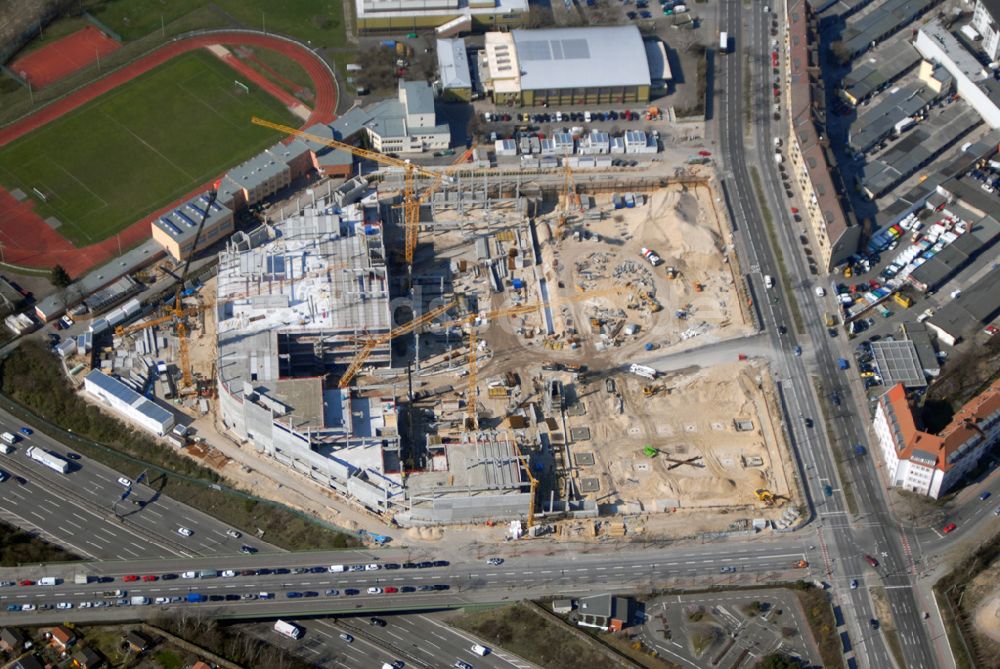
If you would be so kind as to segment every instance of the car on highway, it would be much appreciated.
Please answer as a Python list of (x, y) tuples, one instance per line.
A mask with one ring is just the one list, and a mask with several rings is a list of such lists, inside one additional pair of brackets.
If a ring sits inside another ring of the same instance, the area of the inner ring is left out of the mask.
[(59, 602), (56, 606), (57, 609), (62, 610), (72, 609), (74, 605), (72, 603), (68, 602)]
[(28, 579), (23, 579), (18, 582), (18, 585), (23, 586), (31, 586), (35, 584), (34, 580)]
[(461, 660), (456, 660), (453, 666), (456, 669), (473, 669), (473, 666), (470, 664)]
[(225, 533), (229, 536), (236, 539), (240, 538), (242, 536), (240, 532), (234, 529), (230, 529)]
[(989, 491), (984, 491), (984, 492), (980, 494), (979, 499), (981, 501), (985, 501), (991, 497), (991, 492)]
[(950, 533), (956, 529), (957, 529), (957, 525), (953, 522), (949, 523), (943, 527), (942, 531), (945, 535), (946, 534)]
[(136, 575), (126, 575), (122, 577), (123, 582), (134, 582), (139, 580), (139, 577)]
[(164, 597), (160, 596), (162, 597), (156, 597), (154, 600), (154, 604), (168, 604), (170, 601), (169, 597)]
[(303, 597), (303, 593), (295, 591), (291, 591), (291, 592), (286, 593), (286, 597), (289, 598), (299, 598)]
[(813, 420), (810, 418), (804, 418), (804, 423), (807, 428), (812, 428), (814, 424)]
[(384, 563), (382, 566), (383, 569), (390, 570), (397, 570), (401, 568), (401, 566), (397, 563)]
[(386, 627), (387, 623), (384, 619), (376, 617), (370, 617), (369, 620), (370, 625), (375, 626), (382, 627)]
[(21, 611), (32, 611), (36, 610), (36, 606), (33, 604), (24, 604), (22, 605), (21, 606)]
[(377, 564), (373, 563), (365, 566), (365, 570), (368, 571), (373, 571), (381, 569), (381, 566)]
[(15, 582), (11, 581), (0, 581), (0, 587), (8, 587), (16, 585)]
[(400, 592), (402, 593), (406, 593), (415, 592), (416, 588), (413, 586), (401, 586), (400, 588)]
[(319, 596), (319, 592), (315, 591), (305, 591), (303, 594), (304, 597), (317, 597)]
[(7, 473), (2, 470), (0, 470), (0, 482), (1, 482), (5, 481), (8, 477), (9, 476)]
[(71, 452), (67, 452), (66, 457), (71, 460), (80, 460), (81, 456), (75, 453)]
[(878, 630), (880, 626), (880, 624), (878, 620), (873, 618), (874, 619), (870, 619), (869, 624), (871, 629), (874, 630)]
[(32, 429), (25, 426), (22, 426), (19, 430), (20, 434), (21, 434), (26, 437), (30, 437), (33, 433)]
[(497, 566), (503, 564), (504, 560), (498, 557), (493, 557), (486, 560), (486, 563), (490, 565)]
[(383, 590), (379, 587), (369, 587), (367, 590), (367, 594), (372, 595), (378, 594), (382, 594)]
[(823, 489), (824, 495), (827, 497), (831, 497), (832, 495), (833, 490), (831, 485), (829, 484), (824, 484)]
[(131, 488), (133, 484), (131, 480), (125, 477), (119, 477), (117, 480), (121, 485), (127, 488)]
[(796, 345), (793, 349), (793, 351), (794, 355), (798, 357), (802, 355), (802, 350), (800, 346)]
[(145, 582), (154, 582), (158, 580), (158, 577), (155, 575), (143, 575), (142, 577), (142, 581)]
[(344, 590), (344, 594), (347, 596), (354, 596), (360, 594), (360, 590), (353, 588), (348, 588)]
[(179, 534), (186, 537), (190, 537), (194, 534), (191, 529), (181, 526), (183, 527), (178, 527), (177, 532)]
[(324, 593), (328, 596), (338, 596), (340, 595), (340, 591), (336, 589), (327, 589)]
[(399, 592), (398, 588), (397, 588), (393, 586), (388, 586), (384, 588), (384, 592), (387, 594), (395, 594)]
[(240, 551), (241, 553), (250, 555), (256, 553), (257, 549), (249, 545), (241, 545)]
[(355, 638), (351, 635), (346, 633), (340, 633), (339, 638), (348, 643), (352, 643), (354, 639)]
[(406, 562), (402, 564), (402, 568), (405, 569), (412, 569), (417, 568), (417, 564), (412, 562)]
[(234, 577), (237, 576), (237, 572), (234, 570), (225, 570), (221, 572), (220, 576), (226, 578)]
[(857, 589), (858, 587), (858, 582), (855, 578), (850, 581), (850, 588), (853, 589)]

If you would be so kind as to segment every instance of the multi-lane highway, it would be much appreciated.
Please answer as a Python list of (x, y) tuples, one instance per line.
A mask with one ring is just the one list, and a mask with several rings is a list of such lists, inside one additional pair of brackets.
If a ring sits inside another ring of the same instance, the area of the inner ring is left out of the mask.
[[(203, 603), (167, 602), (163, 606), (211, 607), (219, 617), (250, 618), (265, 615), (294, 615), (412, 609), (480, 602), (495, 602), (547, 595), (573, 595), (611, 588), (639, 589), (676, 584), (765, 582), (772, 579), (801, 577), (809, 572), (793, 568), (800, 559), (818, 559), (815, 548), (810, 548), (801, 536), (787, 536), (760, 544), (738, 547), (722, 543), (612, 553), (511, 556), (498, 567), (478, 560), (452, 563), (444, 566), (329, 572), (330, 565), (406, 564), (406, 551), (380, 551), (381, 560), (373, 562), (370, 551), (243, 555), (95, 563), (83, 565), (55, 564), (0, 570), (0, 580), (15, 583), (0, 589), (0, 623), (42, 623), (57, 620), (96, 620), (132, 619), (150, 615), (157, 606), (114, 605), (80, 608), (81, 602), (116, 601), (124, 597), (183, 598), (193, 592), (216, 598)], [(221, 575), (209, 578), (182, 578), (185, 571), (215, 570)], [(74, 577), (82, 573), (92, 577), (87, 585), (74, 583)], [(35, 605), (35, 610), (7, 611), (10, 605)], [(39, 585), (41, 578), (58, 578), (57, 585)], [(400, 592), (369, 593), (369, 588), (391, 588)], [(61, 601), (74, 605), (68, 609), (55, 608)], [(735, 567), (734, 573), (721, 574), (722, 567)], [(273, 593), (274, 598), (260, 599), (260, 592)], [(122, 589), (127, 595), (104, 595)], [(36, 582), (30, 585), (15, 585), (27, 579)], [(312, 570), (296, 574), (294, 570), (308, 567)], [(156, 576), (156, 580), (143, 580), (142, 576)], [(234, 575), (220, 576), (230, 569)]]
[[(736, 241), (749, 270), (764, 326), (770, 331), (775, 346), (786, 352), (774, 364), (791, 435), (817, 515), (817, 540), (822, 546), (827, 576), (836, 589), (836, 598), (842, 605), (855, 646), (849, 653), (863, 666), (891, 666), (883, 635), (869, 635), (868, 620), (877, 617), (867, 586), (852, 590), (846, 586), (855, 577), (868, 586), (884, 585), (908, 666), (929, 668), (937, 665), (920, 612), (928, 605), (915, 599), (912, 537), (900, 530), (886, 508), (882, 484), (870, 457), (852, 457), (850, 448), (853, 443), (866, 443), (868, 407), (862, 400), (833, 413), (828, 423), (819, 407), (828, 398), (816, 396), (815, 379), (824, 379), (827, 393), (837, 388), (845, 397), (857, 389), (838, 378), (834, 360), (844, 354), (827, 334), (813, 299), (813, 285), (803, 257), (797, 252), (799, 227), (792, 220), (772, 158), (772, 128), (768, 81), (769, 77), (768, 17), (757, 5), (744, 17), (739, 0), (726, 0), (722, 6), (723, 22), (736, 37), (736, 52), (748, 56), (754, 82), (751, 89), (753, 143), (747, 147), (744, 121), (743, 58), (733, 55), (720, 63), (723, 93), (719, 102), (720, 141), (727, 168), (722, 180), (736, 230)], [(757, 165), (779, 245), (786, 250), (784, 269), (778, 266), (747, 166)], [(800, 341), (794, 333), (791, 309), (781, 281), (770, 291), (763, 284), (762, 275), (782, 276), (786, 270), (806, 331)], [(852, 522), (843, 487), (849, 484), (856, 504), (866, 511), (861, 523)], [(873, 554), (881, 564), (877, 570), (868, 567), (863, 555)], [(798, 342), (805, 354), (798, 358), (791, 351)], [(777, 335), (779, 324), (788, 327), (788, 335)], [(849, 478), (842, 482), (837, 459)]]
[[(226, 534), (231, 528), (209, 516), (159, 493), (155, 474), (150, 482), (135, 485), (126, 500), (120, 499), (126, 488), (118, 481), (122, 474), (74, 452), (66, 446), (35, 429), (30, 437), (21, 435), (13, 454), (0, 454), (0, 469), (12, 476), (0, 484), (0, 519), (23, 528), (30, 529), (86, 558), (126, 560), (151, 557), (190, 556), (238, 553), (244, 543), (262, 551), (279, 551), (276, 547), (246, 535), (236, 538)], [(27, 457), (26, 452), (33, 445), (68, 460), (71, 466), (69, 473), (61, 474)], [(5, 411), (0, 410), (0, 432), (18, 433), (23, 424)], [(190, 538), (177, 533), (180, 526), (192, 530)]]

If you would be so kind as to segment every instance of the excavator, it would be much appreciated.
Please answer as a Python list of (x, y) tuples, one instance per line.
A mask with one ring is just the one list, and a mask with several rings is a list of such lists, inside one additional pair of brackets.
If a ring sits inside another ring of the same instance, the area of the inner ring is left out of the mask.
[(762, 488), (755, 490), (755, 494), (759, 501), (763, 502), (768, 507), (772, 506), (779, 501), (787, 500), (788, 498), (784, 496), (775, 494), (767, 489)]

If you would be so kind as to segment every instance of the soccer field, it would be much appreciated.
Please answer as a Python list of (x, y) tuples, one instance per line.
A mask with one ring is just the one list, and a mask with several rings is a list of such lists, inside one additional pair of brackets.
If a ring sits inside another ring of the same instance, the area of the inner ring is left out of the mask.
[[(184, 54), (5, 147), (0, 148), (0, 183), (9, 190), (18, 187), (36, 201), (36, 209), (43, 218), (56, 217), (60, 222), (59, 232), (77, 246), (84, 246), (106, 238), (280, 140), (272, 130), (252, 125), (249, 119), (255, 115), (298, 126), (298, 120), (278, 101), (251, 85), (248, 95), (233, 85), (238, 73), (205, 51)], [(41, 200), (33, 189), (40, 191), (46, 198)]]

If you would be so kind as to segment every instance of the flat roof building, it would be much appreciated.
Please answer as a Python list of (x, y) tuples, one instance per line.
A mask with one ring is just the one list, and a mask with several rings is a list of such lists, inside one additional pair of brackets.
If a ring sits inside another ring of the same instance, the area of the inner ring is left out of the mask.
[(844, 31), (840, 44), (844, 54), (853, 59), (872, 48), (877, 44), (911, 23), (941, 2), (941, 0), (884, 0), (881, 5), (859, 18), (850, 20)]
[(958, 94), (979, 113), (983, 120), (992, 128), (1000, 128), (1000, 83), (993, 79), (991, 74), (966, 47), (944, 27), (939, 20), (933, 20), (921, 27), (915, 41), (915, 47), (926, 60), (943, 65), (955, 79)]
[(435, 113), (433, 91), (427, 82), (408, 82), (399, 80), (396, 99), (385, 100), (366, 107), (355, 107), (333, 121), (329, 126), (336, 139), (349, 142), (363, 133), (374, 150), (384, 153), (415, 153), (447, 149), (451, 142), (450, 128), (446, 123), (438, 124)]
[(980, 34), (981, 39), (977, 44), (991, 62), (1000, 59), (1000, 0), (976, 0), (973, 12), (973, 17), (970, 25)]
[(84, 379), (84, 390), (99, 399), (107, 406), (130, 421), (159, 436), (166, 435), (174, 423), (174, 417), (171, 412), (143, 396), (114, 377), (106, 375), (98, 369), (93, 369)]
[(354, 0), (357, 29), (359, 33), (402, 33), (424, 29), (441, 27), (464, 17), (470, 17), (472, 28), (480, 30), (510, 29), (521, 25), (529, 10), (528, 0)]
[(497, 104), (519, 104), (525, 106), (642, 103), (649, 101), (651, 81), (647, 50), (636, 25), (617, 26), (516, 30), (506, 33), (487, 33), (485, 40), (483, 83)]
[(856, 105), (887, 87), (917, 66), (921, 59), (919, 52), (906, 40), (894, 40), (883, 44), (861, 61), (845, 76), (840, 93), (843, 98), (852, 105)]

